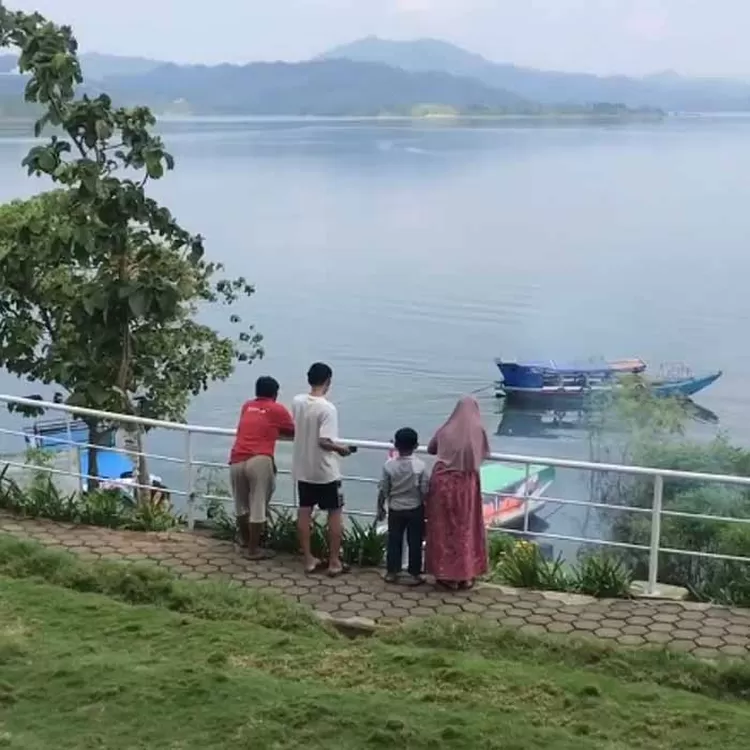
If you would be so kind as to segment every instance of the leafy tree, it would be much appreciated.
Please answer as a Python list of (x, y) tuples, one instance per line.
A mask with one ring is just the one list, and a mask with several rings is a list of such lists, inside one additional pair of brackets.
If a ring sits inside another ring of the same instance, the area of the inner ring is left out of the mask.
[[(629, 377), (624, 387), (603, 399), (598, 419), (589, 422), (591, 460), (694, 472), (747, 476), (750, 472), (750, 453), (731, 445), (726, 436), (721, 435), (709, 442), (692, 441), (686, 437), (686, 427), (693, 411), (690, 402), (657, 397)], [(746, 518), (750, 509), (750, 493), (746, 488), (667, 478), (663, 484), (663, 509), (669, 513), (662, 517), (661, 548), (750, 557), (750, 529), (747, 525), (694, 517), (698, 515), (711, 515), (724, 518)], [(696, 598), (743, 606), (750, 606), (750, 563), (663, 552), (659, 561), (659, 581), (687, 587)], [(644, 509), (652, 508), (654, 483), (651, 478), (592, 472), (591, 497), (597, 502)], [(648, 547), (651, 533), (651, 513), (603, 512), (602, 518), (610, 523), (611, 535), (615, 541)], [(621, 555), (638, 578), (645, 579), (648, 574), (648, 556), (639, 550), (624, 550)]]
[[(59, 384), (67, 391), (67, 403), (91, 408), (162, 419), (183, 420), (190, 396), (206, 389), (211, 381), (228, 378), (236, 361), (250, 362), (261, 354), (260, 337), (252, 327), (239, 329), (237, 338), (227, 338), (194, 319), (200, 305), (210, 303), (229, 305), (254, 291), (244, 279), (216, 278), (223, 267), (204, 259), (203, 239), (182, 227), (169, 211), (147, 195), (147, 185), (175, 166), (161, 139), (150, 131), (156, 120), (146, 107), (117, 108), (105, 93), (94, 98), (76, 93), (82, 79), (75, 40), (69, 27), (53, 24), (37, 13), (12, 12), (0, 6), (0, 45), (19, 48), (19, 70), (28, 75), (24, 101), (44, 109), (33, 130), (38, 137), (50, 125), (54, 130), (45, 143), (33, 146), (22, 163), (30, 175), (50, 178), (57, 189), (26, 201), (17, 201), (0, 208), (0, 365), (28, 380)], [(93, 444), (111, 427), (95, 419), (87, 419)], [(139, 461), (139, 483), (149, 484), (145, 461)], [(90, 455), (90, 474), (97, 475), (96, 449)], [(231, 315), (233, 325), (242, 323), (237, 315)], [(139, 448), (142, 434), (135, 432)]]

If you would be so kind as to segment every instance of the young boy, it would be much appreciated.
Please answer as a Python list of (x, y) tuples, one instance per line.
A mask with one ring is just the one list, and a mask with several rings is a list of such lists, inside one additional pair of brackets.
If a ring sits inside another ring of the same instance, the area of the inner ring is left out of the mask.
[(418, 435), (414, 429), (406, 427), (396, 431), (394, 440), (397, 456), (388, 459), (384, 466), (378, 494), (378, 519), (383, 521), (388, 508), (387, 574), (385, 580), (390, 583), (398, 582), (402, 567), (404, 533), (407, 537), (409, 585), (418, 585), (422, 583), (422, 546), (424, 534), (424, 501), (427, 494), (429, 479), (425, 464), (413, 455), (419, 444)]

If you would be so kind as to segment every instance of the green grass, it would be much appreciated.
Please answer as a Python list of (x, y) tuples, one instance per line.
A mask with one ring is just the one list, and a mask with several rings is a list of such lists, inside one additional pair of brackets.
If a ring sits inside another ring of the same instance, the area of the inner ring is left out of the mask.
[(564, 750), (721, 747), (725, 750), (745, 750), (750, 729), (750, 664), (714, 665), (659, 652), (618, 650), (587, 642), (540, 640), (476, 623), (435, 621), (352, 642), (323, 627), (304, 609), (245, 590), (178, 582), (167, 574), (112, 565), (82, 563), (71, 556), (0, 538), (0, 748), (105, 748), (109, 750), (217, 748), (340, 750), (367, 748), (514, 750), (541, 748)]

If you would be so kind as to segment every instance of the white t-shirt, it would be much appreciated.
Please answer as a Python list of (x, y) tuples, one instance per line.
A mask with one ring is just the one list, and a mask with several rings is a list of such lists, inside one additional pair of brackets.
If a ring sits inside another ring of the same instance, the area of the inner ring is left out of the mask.
[(292, 475), (295, 480), (315, 484), (327, 484), (341, 479), (338, 454), (330, 451), (324, 451), (319, 444), (319, 438), (327, 438), (336, 441), (338, 437), (338, 419), (336, 407), (324, 397), (318, 397), (307, 394), (300, 394), (292, 400), (292, 413), (295, 425), (295, 434), (293, 450)]

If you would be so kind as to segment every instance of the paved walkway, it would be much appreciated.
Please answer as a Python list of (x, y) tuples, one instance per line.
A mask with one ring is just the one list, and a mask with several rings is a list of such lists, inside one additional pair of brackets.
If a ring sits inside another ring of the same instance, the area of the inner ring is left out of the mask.
[(198, 533), (176, 532), (157, 534), (116, 531), (36, 520), (19, 519), (0, 515), (0, 532), (37, 541), (49, 547), (66, 549), (88, 560), (152, 561), (187, 579), (232, 580), (244, 586), (280, 594), (338, 618), (362, 617), (384, 624), (433, 615), (475, 615), (525, 632), (584, 635), (629, 646), (652, 644), (671, 648), (709, 659), (719, 656), (750, 657), (750, 611), (688, 603), (590, 599), (586, 597), (484, 586), (468, 592), (446, 593), (427, 585), (414, 589), (385, 584), (378, 570), (358, 570), (336, 580), (304, 574), (299, 558), (281, 557), (262, 563), (248, 562), (234, 552), (233, 545)]

